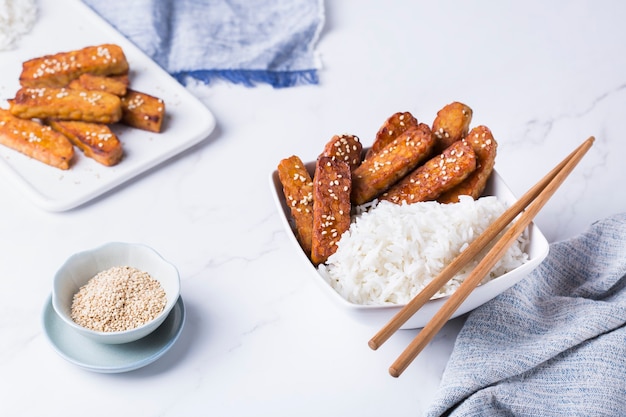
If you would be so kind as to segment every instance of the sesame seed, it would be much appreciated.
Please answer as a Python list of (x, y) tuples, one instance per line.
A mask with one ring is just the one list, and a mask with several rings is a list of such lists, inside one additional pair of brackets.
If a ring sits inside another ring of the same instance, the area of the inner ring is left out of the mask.
[(99, 273), (93, 277), (74, 295), (71, 310), (71, 317), (79, 325), (97, 331), (110, 332), (127, 330), (138, 327), (150, 321), (160, 314), (167, 301), (165, 292), (159, 283), (147, 273), (128, 266), (114, 267)]

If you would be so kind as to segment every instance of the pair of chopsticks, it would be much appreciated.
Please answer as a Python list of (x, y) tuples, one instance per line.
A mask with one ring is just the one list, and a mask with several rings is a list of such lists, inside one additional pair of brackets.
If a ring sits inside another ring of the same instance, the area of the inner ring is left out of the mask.
[(465, 265), (470, 261), (495, 238), (517, 217), (518, 218), (493, 246), (470, 274), (420, 332), (391, 366), (388, 372), (394, 377), (399, 377), (403, 372), (445, 324), (474, 289), (529, 225), (532, 220), (563, 182), (590, 148), (595, 140), (592, 135), (530, 189), (516, 202), (509, 208), (462, 252), (433, 280), (400, 311), (369, 341), (368, 345), (374, 350), (381, 346), (392, 335)]

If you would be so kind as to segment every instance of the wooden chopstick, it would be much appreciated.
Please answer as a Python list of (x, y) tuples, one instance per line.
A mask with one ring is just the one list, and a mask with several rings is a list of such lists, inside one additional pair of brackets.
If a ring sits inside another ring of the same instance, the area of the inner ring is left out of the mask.
[(590, 137), (534, 186), (495, 222), (493, 226), (475, 240), (480, 243), (470, 245), (460, 256), (471, 249), (471, 253), (453, 261), (454, 265), (445, 269), (440, 276), (429, 290), (435, 289), (429, 297), (418, 295), (419, 300), (410, 303), (389, 322), (371, 341), (370, 347), (378, 346), (392, 334), (413, 314), (444, 284), (468, 261), (472, 258), (487, 244), (515, 217), (529, 204), (528, 208), (521, 214), (516, 222), (507, 230), (443, 306), (433, 317), (392, 365), (389, 370), (390, 374), (395, 377), (399, 376), (443, 326), (474, 289), (530, 223), (537, 214), (579, 162), (594, 142), (594, 137)]
[(369, 340), (368, 345), (374, 350), (381, 346), (390, 337), (427, 302), (431, 299), (434, 294), (442, 287), (461, 269), (479, 253), (536, 198), (539, 194), (554, 178), (576, 154), (582, 151), (586, 152), (595, 139), (590, 137), (564, 159), (514, 203), (463, 251), (434, 279), (412, 299), (373, 337)]

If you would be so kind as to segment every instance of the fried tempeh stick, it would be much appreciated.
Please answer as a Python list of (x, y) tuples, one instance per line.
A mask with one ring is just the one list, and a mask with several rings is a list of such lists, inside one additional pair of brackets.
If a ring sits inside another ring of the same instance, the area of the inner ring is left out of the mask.
[(313, 234), (311, 260), (316, 265), (325, 262), (329, 256), (336, 252), (338, 243), (343, 233), (349, 229), (351, 220), (351, 205), (350, 201), (351, 181), (351, 171), (349, 165), (342, 161), (335, 160), (330, 157), (320, 156), (317, 161), (314, 179), (313, 216)]
[(32, 158), (54, 167), (64, 170), (69, 169), (71, 161), (74, 155), (74, 148), (68, 139), (63, 135), (54, 131), (48, 126), (43, 125), (35, 121), (22, 119), (15, 117), (8, 110), (0, 109), (0, 143)]
[(121, 122), (132, 127), (157, 133), (161, 132), (165, 111), (165, 104), (162, 99), (152, 96), (148, 94), (128, 89), (127, 94), (122, 99), (122, 117)]
[(357, 136), (348, 134), (343, 134), (341, 135), (335, 135), (325, 146), (322, 155), (331, 157), (334, 159), (341, 160), (349, 164), (352, 171), (355, 169), (361, 164), (362, 150), (362, 144)]
[(102, 123), (113, 123), (119, 121), (122, 116), (122, 110), (120, 98), (112, 94), (94, 91), (75, 90), (66, 88), (20, 88), (13, 100), (9, 100), (11, 113), (19, 118), (29, 119), (33, 118), (71, 120)]
[(121, 143), (118, 138), (107, 125), (86, 122), (74, 121), (59, 121), (51, 120), (47, 123), (55, 130), (65, 136), (88, 157), (106, 166), (112, 166), (117, 164), (121, 159), (123, 155), (123, 149)]
[(432, 131), (438, 141), (437, 148), (441, 152), (455, 142), (466, 137), (472, 119), (473, 111), (469, 106), (459, 102), (452, 102), (439, 110), (432, 126)]
[(409, 174), (380, 197), (380, 199), (400, 204), (404, 203), (409, 204), (417, 202), (433, 200), (446, 191), (457, 185), (467, 178), (476, 169), (476, 156), (471, 146), (466, 142), (462, 140), (454, 143), (442, 153), (429, 160)]
[(459, 195), (468, 195), (475, 199), (479, 198), (483, 192), (494, 167), (497, 150), (497, 144), (490, 130), (485, 126), (477, 126), (471, 130), (465, 140), (472, 146), (477, 158), (477, 166), (475, 171), (471, 174), (461, 183), (450, 190), (442, 194), (437, 200), (442, 203), (450, 203), (459, 202)]
[(366, 155), (366, 159), (381, 151), (387, 145), (407, 130), (418, 126), (418, 120), (409, 112), (397, 112), (390, 116), (379, 129), (376, 135), (373, 143)]
[(20, 78), (20, 84), (25, 87), (65, 87), (73, 80), (86, 73), (98, 75), (118, 75), (128, 73), (129, 66), (122, 48), (114, 44), (104, 44), (95, 46), (90, 46), (77, 50), (34, 58), (24, 62)]
[(90, 74), (83, 74), (78, 78), (73, 80), (69, 83), (68, 87), (73, 89), (101, 91), (116, 95), (120, 97), (126, 95), (129, 84), (129, 78), (127, 74), (116, 76), (106, 76)]
[(352, 202), (357, 205), (363, 204), (373, 199), (385, 191), (412, 170), (420, 163), (429, 157), (435, 143), (431, 130), (426, 124), (420, 123), (419, 125), (404, 132), (380, 151), (364, 161), (352, 174)]
[(293, 155), (280, 161), (277, 170), (281, 184), (282, 184), (286, 202), (290, 209), (296, 231), (297, 238), (304, 252), (309, 256), (311, 255), (313, 220), (313, 182), (304, 164), (298, 156)]

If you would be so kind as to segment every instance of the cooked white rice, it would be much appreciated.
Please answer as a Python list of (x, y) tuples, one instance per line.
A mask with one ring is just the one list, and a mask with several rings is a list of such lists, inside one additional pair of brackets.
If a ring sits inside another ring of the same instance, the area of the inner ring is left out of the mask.
[(0, 50), (8, 50), (14, 48), (16, 43), (22, 36), (30, 31), (35, 22), (37, 15), (37, 6), (35, 0), (0, 0)]
[[(495, 197), (484, 197), (474, 201), (471, 197), (463, 197), (458, 204), (440, 204), (436, 202), (428, 202), (400, 205), (382, 201), (373, 208), (356, 216), (349, 230), (341, 237), (336, 253), (329, 257), (326, 263), (317, 267), (320, 273), (340, 295), (352, 303), (366, 305), (405, 304), (416, 295), (450, 263), (456, 256), (497, 218), (507, 207)], [(518, 267), (528, 260), (528, 256), (524, 251), (526, 240), (521, 236), (501, 260), (497, 263), (482, 283), (497, 277)], [(451, 294), (474, 268), (478, 261), (474, 261), (461, 270), (434, 298)]]

